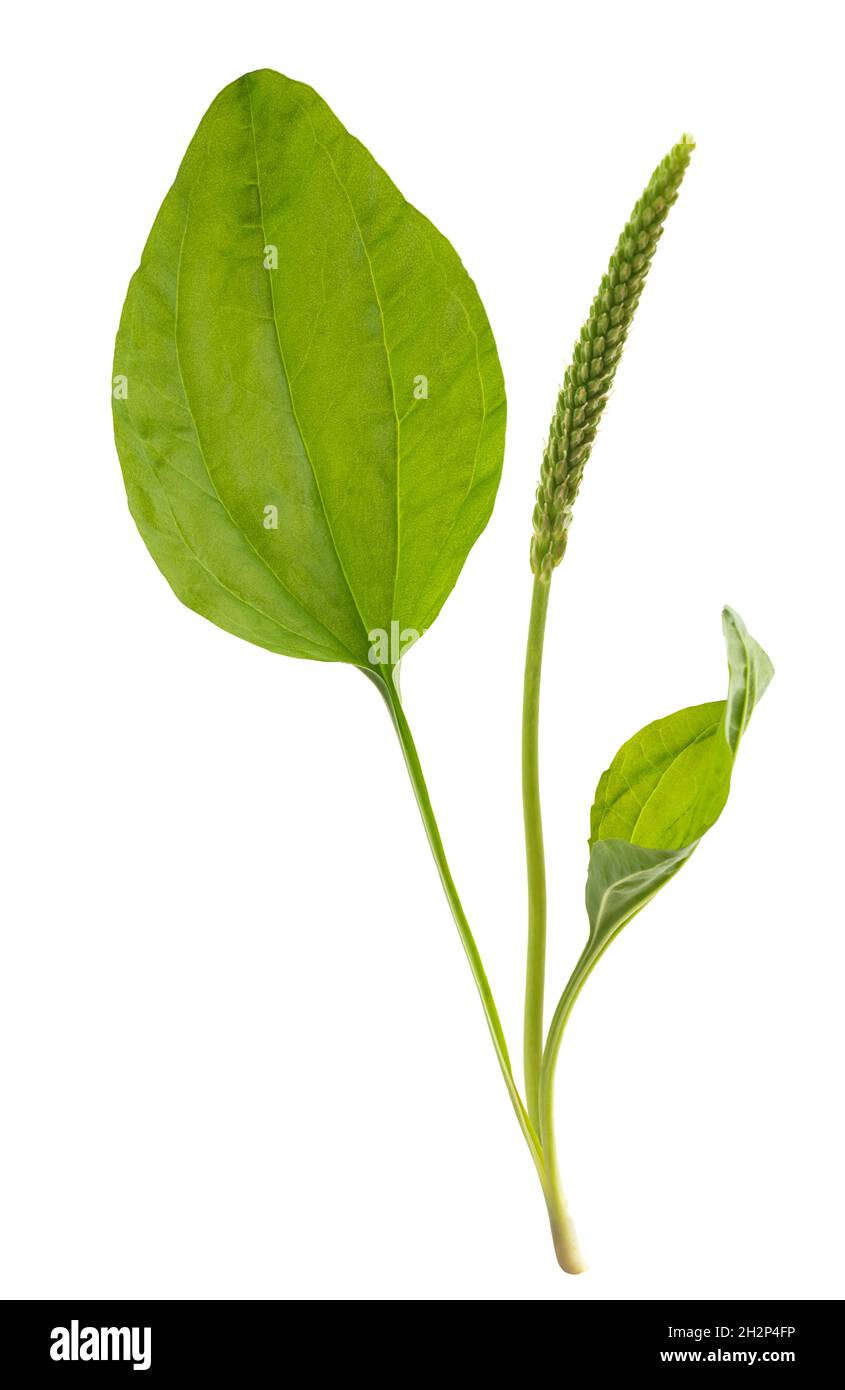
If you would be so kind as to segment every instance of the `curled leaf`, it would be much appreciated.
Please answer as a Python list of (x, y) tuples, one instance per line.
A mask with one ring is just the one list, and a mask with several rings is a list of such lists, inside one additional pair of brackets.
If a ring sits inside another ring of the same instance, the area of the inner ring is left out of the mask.
[(726, 712), (726, 737), (734, 757), (754, 707), (768, 687), (774, 673), (774, 667), (768, 655), (749, 634), (739, 614), (727, 607), (723, 611), (723, 630), (727, 646), (730, 678)]
[(768, 656), (749, 634), (738, 614), (726, 607), (722, 614), (729, 669), (728, 699), (684, 709), (646, 726), (625, 743), (599, 781), (591, 816), (590, 858), (585, 901), (590, 923), (590, 948), (597, 954), (680, 868), (721, 813), (728, 796), (733, 765), (741, 734), (774, 672)]

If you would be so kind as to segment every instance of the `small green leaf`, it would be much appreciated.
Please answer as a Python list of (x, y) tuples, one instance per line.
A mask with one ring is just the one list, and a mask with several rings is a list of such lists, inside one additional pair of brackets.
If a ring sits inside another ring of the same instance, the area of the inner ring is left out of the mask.
[(716, 822), (727, 799), (736, 749), (756, 702), (760, 699), (773, 674), (772, 663), (732, 609), (723, 610), (723, 627), (728, 651), (729, 685), (728, 699), (684, 709), (645, 727), (624, 744), (599, 782), (591, 815), (591, 852), (586, 891), (591, 951), (599, 953), (690, 857), (705, 832)]
[(395, 664), (402, 652), (435, 618), (491, 512), (501, 472), (505, 426), (505, 393), (493, 336), (477, 292), (454, 250), (426, 218), (409, 205), (382, 169), (311, 88), (266, 69), (240, 78), (219, 94), (203, 119), (157, 218), (126, 300), (115, 348), (114, 428), (132, 514), (153, 557), (181, 600), (226, 630), (278, 653), (358, 664)]

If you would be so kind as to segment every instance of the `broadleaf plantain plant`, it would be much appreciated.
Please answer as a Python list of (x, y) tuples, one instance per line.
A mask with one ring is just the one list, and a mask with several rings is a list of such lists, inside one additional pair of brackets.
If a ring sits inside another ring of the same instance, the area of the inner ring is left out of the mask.
[(727, 700), (692, 707), (649, 725), (624, 745), (600, 780), (592, 813), (586, 901), (590, 935), (544, 1037), (546, 898), (539, 788), (538, 729), (542, 649), (551, 578), (565, 551), (574, 500), (649, 266), (694, 147), (685, 137), (659, 165), (623, 232), (564, 377), (542, 463), (531, 550), (534, 583), (525, 672), (522, 769), (530, 910), (524, 1036), (525, 1100), (520, 1093), (490, 985), (452, 877), (400, 694), (399, 663), (408, 646), (434, 621), (492, 510), (504, 455), (505, 391), (493, 335), (474, 285), (448, 241), (414, 208), (311, 88), (268, 70), (246, 74), (223, 90), (207, 110), (163, 204), (128, 292), (117, 337), (112, 390), (116, 440), (132, 514), (151, 554), (181, 600), (220, 627), (276, 653), (355, 665), (378, 687), (396, 729), (438, 870), (478, 989), (504, 1080), (544, 1190), (558, 1261), (570, 1273), (583, 1268), (559, 1179), (553, 1115), (554, 1074), (563, 1029), (584, 982), (613, 938), (686, 861), (723, 808), (741, 735), (773, 672), (769, 660), (731, 609), (723, 610), (729, 672)]

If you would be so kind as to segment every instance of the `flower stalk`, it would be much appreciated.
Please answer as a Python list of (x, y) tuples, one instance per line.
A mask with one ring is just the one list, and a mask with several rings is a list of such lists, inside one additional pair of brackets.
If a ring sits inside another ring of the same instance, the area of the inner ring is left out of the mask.
[(622, 232), (565, 372), (552, 418), (536, 495), (530, 556), (534, 580), (525, 663), (522, 735), (522, 779), (528, 901), (527, 955), (523, 1036), (526, 1106), (533, 1125), (539, 1132), (546, 1174), (544, 1186), (558, 1261), (567, 1272), (578, 1273), (584, 1268), (564, 1198), (559, 1175), (553, 1111), (553, 1080), (564, 1024), (594, 960), (585, 971), (580, 960), (562, 996), (544, 1048), (544, 1010), (547, 898), (539, 774), (539, 720), (542, 661), (551, 579), (566, 550), (574, 504), (635, 312), (670, 208), (675, 202), (695, 144), (686, 134), (658, 166)]

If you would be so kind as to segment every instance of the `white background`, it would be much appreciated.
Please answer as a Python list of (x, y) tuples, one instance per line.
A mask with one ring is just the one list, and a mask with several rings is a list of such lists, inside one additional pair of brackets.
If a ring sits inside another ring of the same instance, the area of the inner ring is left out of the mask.
[[(28, 7), (11, 19), (4, 66), (4, 576), (6, 862), (0, 974), (0, 1293), (6, 1295), (468, 1300), (842, 1296), (841, 554), (843, 530), (840, 36), (831, 4), (635, 4), (175, 4), (141, 4)], [(536, 1177), (510, 1108), (384, 708), (355, 671), (274, 657), (221, 632), (177, 603), (134, 532), (112, 443), (109, 392), (113, 338), (123, 297), (154, 216), (202, 113), (223, 84), (261, 65), (311, 83), (457, 248), (478, 285), (497, 338), (510, 397), (506, 467), (495, 514), (436, 625), (405, 662), (403, 690), (448, 850), (518, 1060), (525, 922), (519, 774), (521, 667), (530, 591), (529, 521), (543, 440), (563, 367), (621, 226), (659, 157), (688, 128), (699, 145), (659, 252), (578, 503), (568, 556), (553, 585), (542, 726), (551, 902), (549, 989), (555, 998), (583, 941), (587, 814), (597, 778), (621, 742), (650, 718), (725, 693), (720, 605), (731, 602), (772, 655), (778, 672), (742, 748), (729, 807), (693, 861), (612, 948), (579, 1002), (562, 1050), (557, 1099), (564, 1179), (591, 1272), (572, 1280), (555, 1267)]]

